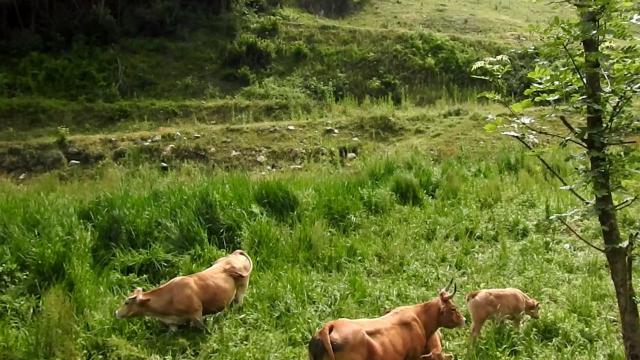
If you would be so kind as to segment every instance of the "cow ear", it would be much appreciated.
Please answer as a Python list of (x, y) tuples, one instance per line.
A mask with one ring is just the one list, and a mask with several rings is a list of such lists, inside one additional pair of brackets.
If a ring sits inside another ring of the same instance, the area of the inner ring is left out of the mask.
[(142, 305), (146, 304), (150, 299), (151, 298), (139, 296), (136, 299), (137, 304)]

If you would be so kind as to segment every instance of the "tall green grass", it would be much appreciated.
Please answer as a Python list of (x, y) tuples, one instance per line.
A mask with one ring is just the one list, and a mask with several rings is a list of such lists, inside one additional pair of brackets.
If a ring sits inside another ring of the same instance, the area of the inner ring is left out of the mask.
[[(339, 317), (373, 317), (393, 307), (427, 300), (452, 276), (462, 293), (482, 287), (518, 286), (542, 302), (542, 319), (525, 323), (521, 332), (502, 324), (488, 324), (477, 347), (468, 347), (468, 328), (444, 331), (445, 349), (464, 359), (623, 359), (623, 354), (617, 334), (616, 309), (603, 260), (548, 219), (549, 214), (574, 206), (572, 197), (544, 178), (533, 159), (514, 151), (509, 155), (465, 154), (438, 162), (402, 155), (365, 159), (350, 168), (328, 165), (301, 172), (265, 176), (218, 173), (192, 167), (165, 174), (150, 168), (107, 170), (96, 180), (62, 182), (53, 176), (44, 176), (24, 186), (0, 180), (0, 359), (64, 358), (129, 359), (141, 358), (305, 359), (307, 340), (324, 321)], [(235, 248), (244, 248), (256, 262), (246, 304), (207, 319), (210, 334), (185, 329), (171, 335), (161, 323), (151, 319), (115, 320), (113, 311), (133, 287), (151, 288), (177, 275), (198, 271)], [(565, 167), (558, 156), (553, 165)], [(595, 225), (583, 223), (587, 231)], [(627, 222), (634, 217), (622, 214)]]

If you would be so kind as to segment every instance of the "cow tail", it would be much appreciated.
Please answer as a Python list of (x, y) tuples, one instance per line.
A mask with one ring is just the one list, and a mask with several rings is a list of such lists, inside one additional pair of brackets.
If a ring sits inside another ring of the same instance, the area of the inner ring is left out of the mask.
[(333, 324), (327, 324), (320, 329), (316, 336), (314, 336), (309, 344), (310, 360), (321, 360), (324, 358), (324, 354), (327, 354), (331, 360), (335, 360), (335, 355), (331, 346), (330, 333), (333, 329)]
[(469, 293), (466, 298), (467, 303), (473, 299), (478, 295), (480, 291), (473, 291)]

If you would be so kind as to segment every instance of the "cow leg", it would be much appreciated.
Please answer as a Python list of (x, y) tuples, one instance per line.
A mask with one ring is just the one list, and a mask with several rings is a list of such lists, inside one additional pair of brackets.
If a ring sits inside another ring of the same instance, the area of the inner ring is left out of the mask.
[(190, 320), (191, 326), (199, 329), (207, 333), (210, 333), (209, 329), (208, 329), (204, 323), (202, 313), (196, 313)]
[(514, 327), (518, 330), (520, 329), (521, 322), (522, 318), (521, 316), (516, 316), (512, 319)]
[(476, 340), (480, 333), (482, 327), (486, 319), (474, 319), (471, 328), (471, 336), (472, 340)]

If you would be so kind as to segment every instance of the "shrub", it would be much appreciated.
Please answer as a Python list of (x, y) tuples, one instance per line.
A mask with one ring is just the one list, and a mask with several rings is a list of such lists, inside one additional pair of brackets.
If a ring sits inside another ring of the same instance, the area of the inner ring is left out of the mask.
[(391, 181), (391, 190), (402, 205), (421, 205), (423, 201), (423, 195), (419, 183), (412, 175), (406, 174), (396, 174)]
[(255, 190), (254, 195), (255, 201), (265, 210), (271, 215), (280, 220), (285, 220), (295, 214), (299, 206), (299, 200), (297, 196), (286, 184), (281, 181), (271, 180), (273, 181), (264, 181), (258, 184)]
[(253, 70), (262, 70), (269, 66), (272, 62), (275, 55), (275, 50), (274, 46), (270, 41), (251, 35), (243, 35), (228, 46), (224, 58), (224, 64), (228, 66), (238, 67), (246, 66)]
[(366, 210), (372, 214), (377, 215), (383, 214), (388, 212), (392, 208), (394, 201), (394, 195), (386, 189), (380, 188), (373, 189), (369, 188), (361, 189), (360, 193), (363, 205)]

